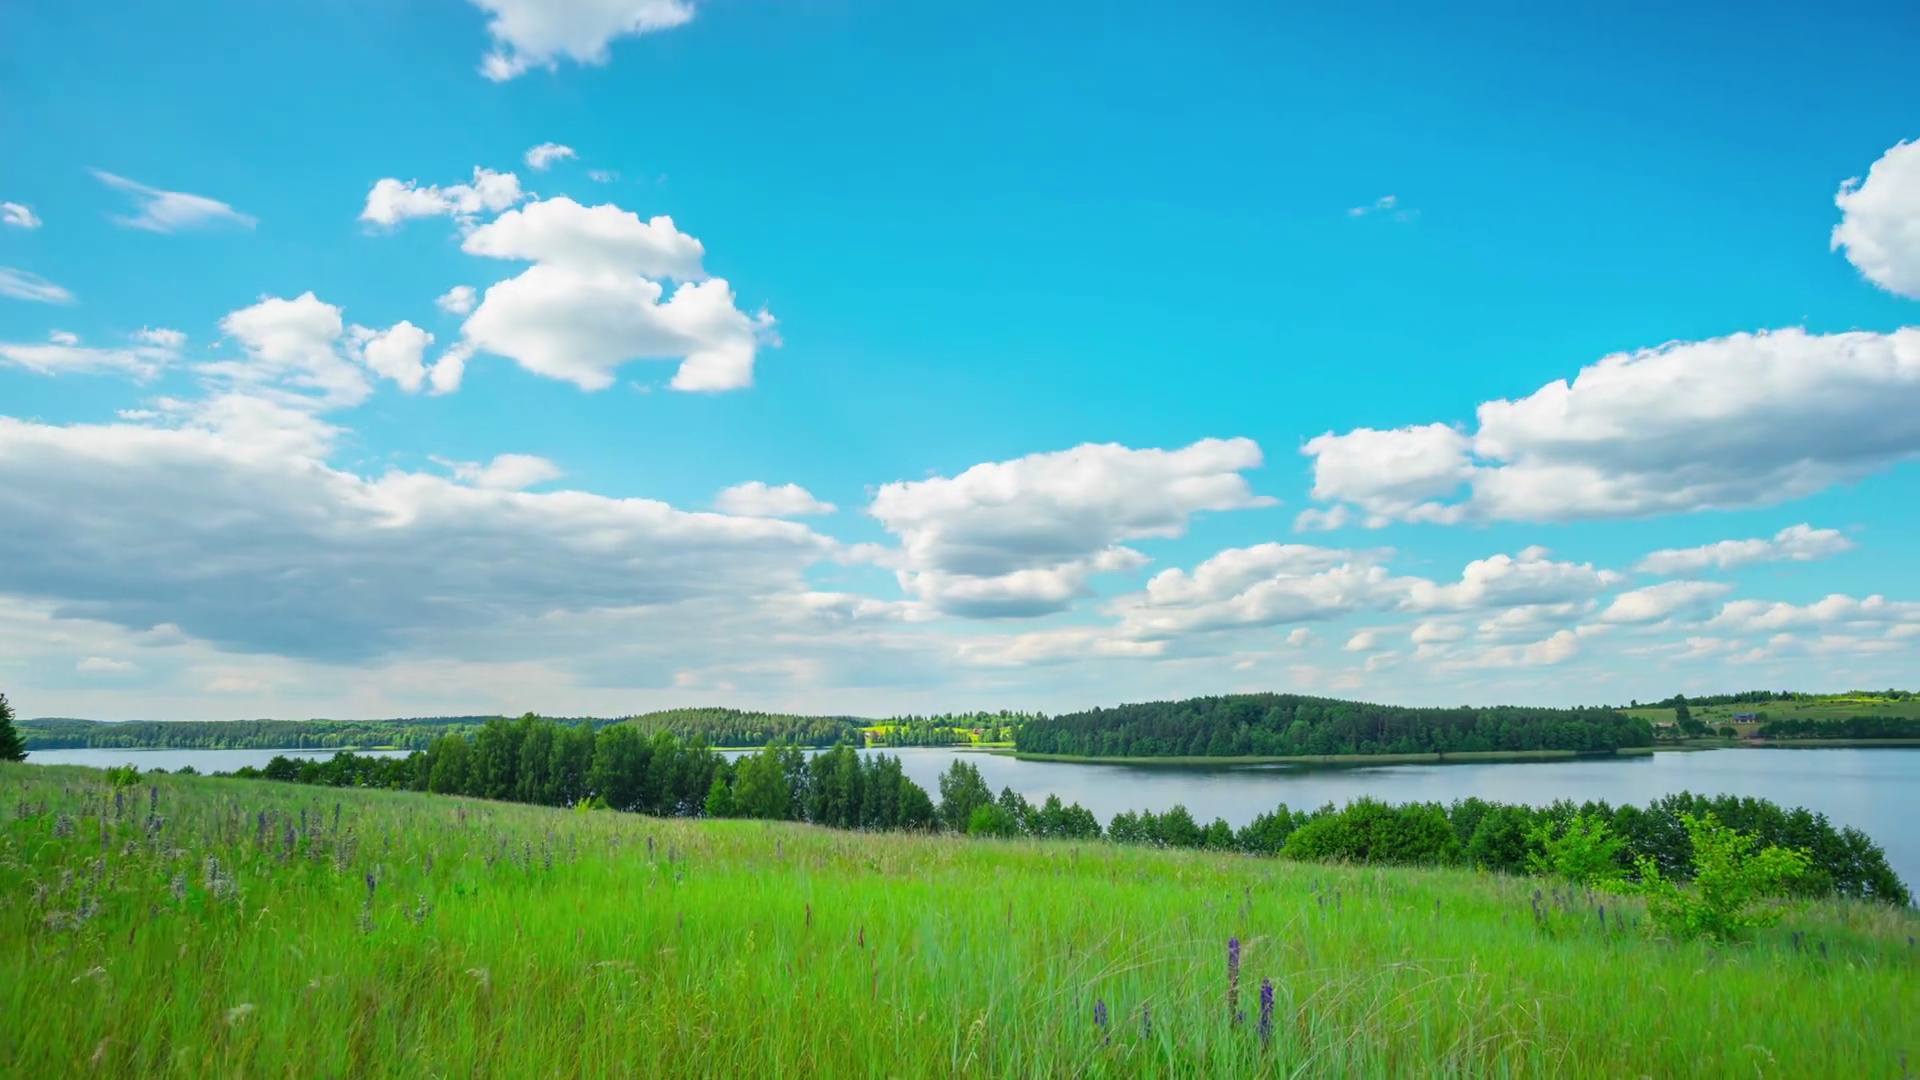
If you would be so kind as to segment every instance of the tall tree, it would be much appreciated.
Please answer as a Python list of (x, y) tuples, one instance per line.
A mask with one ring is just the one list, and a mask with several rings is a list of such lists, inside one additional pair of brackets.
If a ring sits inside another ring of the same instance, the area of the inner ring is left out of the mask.
[(14, 713), (4, 694), (0, 692), (0, 761), (25, 761), (26, 754), (23, 742), (13, 725)]

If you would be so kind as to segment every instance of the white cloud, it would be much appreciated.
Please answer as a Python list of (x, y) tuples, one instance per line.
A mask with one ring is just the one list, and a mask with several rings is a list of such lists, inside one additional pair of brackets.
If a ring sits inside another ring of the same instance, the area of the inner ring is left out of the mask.
[(977, 465), (954, 477), (890, 483), (879, 487), (867, 512), (902, 541), (894, 562), (903, 588), (949, 613), (982, 616), (1028, 616), (1063, 610), (1085, 592), (1089, 575), (1136, 568), (1145, 558), (1120, 544), (1129, 539), (1180, 536), (1194, 512), (1270, 506), (1274, 500), (1255, 495), (1240, 472), (1261, 465), (1260, 447), (1249, 439), (1206, 439), (1179, 450), (1133, 449), (1114, 444), (1088, 444), (1069, 450)]
[(136, 344), (116, 347), (84, 347), (75, 334), (57, 331), (49, 335), (49, 343), (0, 343), (0, 360), (44, 375), (116, 373), (143, 379), (150, 378), (178, 358), (178, 350), (185, 337), (174, 331), (142, 331), (135, 334)]
[(618, 179), (619, 174), (614, 171), (602, 169), (590, 169), (587, 173), (588, 177), (596, 182), (603, 183), (609, 183)]
[(586, 65), (602, 65), (608, 61), (608, 44), (616, 38), (641, 35), (677, 27), (694, 18), (693, 0), (471, 0), (491, 16), (487, 28), (496, 46), (483, 60), (480, 72), (493, 81), (506, 81), (536, 67), (556, 69), (562, 57)]
[(834, 513), (835, 505), (817, 499), (803, 487), (791, 482), (774, 488), (761, 481), (752, 481), (724, 489), (715, 496), (715, 507), (723, 513), (745, 516), (780, 518)]
[(1350, 217), (1360, 217), (1386, 215), (1401, 223), (1412, 221), (1419, 216), (1419, 211), (1403, 206), (1397, 196), (1390, 194), (1380, 197), (1370, 204), (1352, 207), (1347, 212)]
[(1316, 636), (1309, 628), (1299, 627), (1290, 631), (1284, 640), (1288, 646), (1298, 648), (1307, 646), (1316, 640)]
[[(802, 570), (836, 551), (836, 544), (796, 523), (681, 511), (662, 503), (571, 491), (537, 494), (503, 489), (534, 471), (528, 460), (498, 459), (487, 471), (495, 486), (481, 487), (430, 474), (393, 471), (371, 480), (330, 467), (319, 456), (327, 448), (290, 439), (274, 444), (208, 426), (50, 425), (0, 417), (0, 594), (53, 602), (60, 617), (95, 619), (139, 631), (163, 623), (231, 651), (347, 660), (415, 649), (446, 657), (493, 647), (538, 623), (555, 634), (554, 618), (569, 613), (640, 612), (683, 635), (729, 611), (766, 620), (763, 598), (805, 592)], [(604, 627), (580, 627), (583, 637), (606, 632)]]
[(405, 320), (384, 331), (355, 326), (348, 338), (367, 367), (377, 374), (393, 381), (410, 394), (420, 391), (428, 376), (428, 368), (422, 363), (425, 351), (435, 338), (432, 334)]
[(1348, 638), (1343, 648), (1347, 651), (1355, 652), (1372, 651), (1380, 647), (1378, 634), (1373, 631), (1360, 631)]
[(1478, 428), (1470, 434), (1440, 424), (1320, 436), (1305, 445), (1314, 463), (1316, 498), (1354, 504), (1368, 513), (1370, 526), (1393, 521), (1537, 520), (1562, 521), (1771, 504), (1855, 480), (1920, 454), (1920, 327), (1885, 334), (1858, 332), (1817, 336), (1798, 329), (1726, 337), (1609, 356), (1581, 371), (1573, 383), (1555, 382), (1518, 401), (1490, 401), (1478, 407)]
[(563, 196), (535, 202), (523, 209), (510, 210), (467, 236), (462, 246), (467, 253), (495, 258), (562, 265), (581, 273), (609, 272), (635, 274), (648, 278), (693, 281), (702, 279), (703, 246), (697, 239), (678, 230), (670, 217), (658, 216), (643, 222), (638, 215), (611, 204), (587, 207)]
[(1865, 180), (1853, 179), (1842, 185), (1835, 199), (1843, 219), (1832, 231), (1831, 246), (1834, 250), (1844, 249), (1847, 258), (1867, 280), (1891, 292), (1920, 300), (1920, 142), (1901, 142), (1890, 149), (1872, 165)]
[(143, 328), (132, 335), (136, 340), (154, 347), (177, 351), (185, 346), (187, 335), (179, 330), (163, 328)]
[(1465, 639), (1469, 633), (1466, 627), (1455, 624), (1428, 621), (1418, 624), (1408, 637), (1416, 645), (1433, 645), (1454, 643)]
[(81, 674), (115, 676), (127, 675), (137, 673), (140, 668), (131, 662), (104, 657), (93, 656), (82, 659), (75, 666), (75, 671)]
[[(776, 343), (771, 315), (742, 313), (726, 280), (701, 277), (702, 246), (663, 216), (647, 221), (611, 205), (588, 208), (561, 197), (507, 213), (468, 236), (463, 247), (470, 253), (500, 258), (532, 260), (535, 264), (516, 277), (492, 285), (462, 330), (474, 346), (513, 360), (529, 371), (596, 391), (612, 385), (616, 368), (638, 358), (680, 361), (671, 387), (684, 391), (725, 391), (751, 386), (757, 349), (762, 342)], [(679, 280), (670, 297), (656, 278)]]
[(60, 304), (70, 304), (75, 302), (75, 297), (70, 291), (34, 273), (13, 268), (0, 267), (0, 295), (33, 302)]
[(471, 313), (477, 303), (477, 293), (473, 286), (466, 285), (457, 285), (436, 299), (436, 305), (444, 311), (457, 315), (465, 315)]
[(503, 211), (528, 198), (515, 174), (498, 172), (475, 166), (471, 183), (444, 186), (421, 185), (416, 181), (382, 177), (369, 191), (360, 219), (373, 225), (390, 228), (412, 218), (448, 216), (467, 224), (482, 213)]
[(534, 171), (545, 171), (556, 161), (577, 158), (577, 154), (571, 147), (551, 142), (546, 142), (529, 149), (525, 155), (525, 163)]
[(0, 225), (28, 229), (40, 228), (42, 221), (27, 205), (11, 202), (0, 202)]
[(1786, 561), (1814, 561), (1850, 551), (1857, 545), (1835, 529), (1814, 529), (1805, 522), (1782, 529), (1771, 539), (1728, 540), (1692, 548), (1654, 551), (1635, 564), (1636, 571), (1665, 576), (1694, 573), (1713, 567), (1724, 571), (1748, 565)]
[(98, 169), (91, 169), (92, 174), (104, 184), (134, 196), (137, 206), (136, 213), (128, 217), (114, 217), (114, 222), (128, 227), (160, 233), (172, 233), (199, 228), (227, 224), (251, 229), (256, 223), (256, 219), (238, 211), (226, 203), (200, 195), (162, 190)]
[(464, 483), (479, 488), (494, 491), (519, 492), (536, 485), (558, 479), (566, 475), (553, 462), (537, 456), (521, 454), (499, 454), (485, 467), (476, 463), (454, 463), (452, 467), (455, 478)]
[(430, 368), (423, 363), (424, 352), (434, 336), (405, 320), (383, 330), (344, 323), (341, 309), (307, 293), (292, 299), (270, 297), (224, 317), (220, 329), (243, 346), (246, 358), (218, 360), (198, 365), (202, 374), (244, 395), (261, 395), (282, 408), (329, 409), (357, 406), (373, 392), (367, 371), (396, 382), (406, 392), (417, 393), (430, 383), (434, 393), (444, 393), (458, 387), (466, 353), (452, 349)]
[(1733, 588), (1728, 583), (1680, 580), (1665, 582), (1621, 593), (1597, 618), (1603, 623), (1634, 624), (1654, 623), (1671, 617), (1703, 618), (1711, 613), (1713, 604)]
[(1562, 664), (1580, 652), (1580, 637), (1575, 631), (1563, 629), (1542, 640), (1522, 645), (1493, 646), (1482, 651), (1469, 662), (1478, 667), (1499, 668), (1548, 666)]
[(1880, 594), (1858, 599), (1842, 594), (1833, 594), (1813, 603), (1805, 605), (1755, 600), (1741, 600), (1727, 603), (1708, 625), (1716, 629), (1733, 632), (1765, 632), (1818, 627), (1920, 623), (1920, 602), (1890, 601)]
[(1413, 581), (1404, 607), (1414, 611), (1458, 611), (1558, 604), (1590, 598), (1622, 582), (1625, 578), (1611, 570), (1597, 570), (1590, 564), (1577, 564), (1551, 561), (1545, 548), (1533, 547), (1522, 551), (1517, 558), (1502, 554), (1471, 562), (1464, 568), (1460, 582), (1444, 585), (1423, 581)]

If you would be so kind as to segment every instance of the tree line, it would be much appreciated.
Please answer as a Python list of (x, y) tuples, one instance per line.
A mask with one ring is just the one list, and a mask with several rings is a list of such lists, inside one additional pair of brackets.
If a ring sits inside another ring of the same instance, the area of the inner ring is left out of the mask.
[(1920, 739), (1920, 717), (1856, 716), (1827, 719), (1785, 718), (1765, 720), (1756, 731), (1756, 735), (1771, 738), (1820, 739)]
[(758, 712), (716, 707), (663, 710), (626, 718), (648, 736), (663, 731), (670, 732), (682, 741), (691, 741), (697, 738), (714, 747), (741, 748), (780, 744), (813, 747), (829, 747), (850, 739), (859, 741), (864, 719), (841, 716), (812, 716)]
[(485, 722), (489, 717), (463, 716), (359, 721), (314, 720), (172, 721), (106, 722), (80, 719), (48, 718), (19, 721), (18, 728), (28, 750), (96, 748), (109, 749), (160, 748), (185, 749), (301, 749), (370, 748), (424, 749), (432, 740), (450, 731), (469, 730)]
[(1016, 748), (1023, 752), (1095, 757), (1125, 756), (1152, 757), (1319, 756), (1552, 750), (1599, 752), (1652, 745), (1652, 728), (1646, 721), (1606, 708), (1555, 709), (1516, 707), (1413, 708), (1283, 694), (1248, 694), (1125, 705), (1031, 720), (1016, 729)]

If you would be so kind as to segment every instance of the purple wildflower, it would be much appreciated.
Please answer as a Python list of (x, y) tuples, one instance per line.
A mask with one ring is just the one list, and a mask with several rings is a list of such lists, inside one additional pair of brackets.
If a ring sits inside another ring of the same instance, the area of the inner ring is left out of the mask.
[(1143, 1002), (1142, 1009), (1142, 1036), (1143, 1040), (1150, 1040), (1152, 1036), (1150, 1005), (1150, 1002)]
[(1111, 1035), (1108, 1030), (1109, 1022), (1108, 1010), (1104, 999), (1097, 999), (1094, 1008), (1094, 1023), (1103, 1035), (1103, 1043), (1109, 1045), (1111, 1041)]
[(1241, 942), (1237, 936), (1230, 936), (1228, 944), (1227, 957), (1228, 989), (1228, 1011), (1236, 1024), (1238, 1021), (1237, 1011)]
[(1260, 991), (1260, 1013), (1258, 1027), (1263, 1046), (1271, 1040), (1275, 995), (1271, 978), (1263, 978)]

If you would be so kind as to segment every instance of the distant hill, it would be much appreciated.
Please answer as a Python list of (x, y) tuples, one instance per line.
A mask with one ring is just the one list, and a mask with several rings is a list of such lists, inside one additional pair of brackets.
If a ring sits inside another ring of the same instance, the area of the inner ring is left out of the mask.
[(667, 730), (684, 741), (697, 737), (714, 747), (753, 747), (776, 743), (789, 743), (801, 746), (828, 747), (847, 739), (857, 743), (863, 742), (863, 729), (871, 722), (862, 718), (847, 716), (809, 716), (794, 714), (769, 713), (714, 707), (663, 710), (626, 718), (628, 722), (649, 733)]
[(483, 716), (458, 716), (356, 721), (325, 720), (159, 721), (107, 721), (48, 717), (23, 720), (16, 723), (27, 750), (94, 748), (121, 749), (423, 749), (436, 737), (450, 731), (466, 731), (491, 719)]

